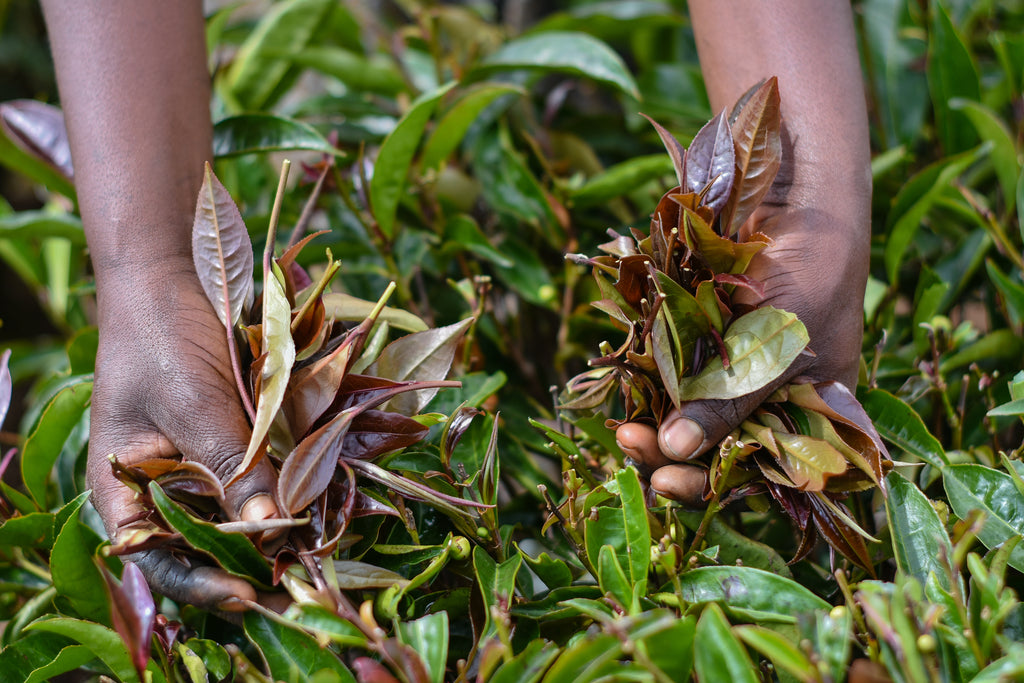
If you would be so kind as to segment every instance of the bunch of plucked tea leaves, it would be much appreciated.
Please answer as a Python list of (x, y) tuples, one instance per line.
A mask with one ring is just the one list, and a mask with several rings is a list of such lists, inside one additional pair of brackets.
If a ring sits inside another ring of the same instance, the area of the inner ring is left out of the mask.
[[(738, 302), (735, 296), (741, 288), (763, 298), (763, 284), (745, 272), (755, 255), (773, 242), (766, 234), (739, 230), (766, 196), (782, 159), (780, 101), (775, 78), (747, 92), (728, 118), (724, 111), (701, 129), (687, 150), (662, 126), (652, 121), (673, 161), (680, 185), (664, 194), (653, 213), (649, 235), (633, 228), (628, 236), (609, 230), (613, 240), (600, 246), (604, 254), (591, 258), (573, 254), (572, 260), (591, 266), (603, 299), (592, 303), (626, 333), (626, 339), (616, 350), (605, 344), (602, 357), (590, 360), (591, 369), (573, 378), (563, 410), (599, 409), (617, 387), (628, 421), (642, 421), (658, 427), (669, 411), (687, 401), (710, 399), (733, 400), (779, 381), (799, 355), (809, 353), (807, 330), (794, 314), (767, 305), (756, 307)], [(803, 535), (796, 560), (811, 551), (819, 534), (842, 555), (871, 572), (872, 566), (864, 539), (869, 538), (840, 502), (848, 493), (881, 485), (891, 462), (874, 428), (855, 397), (843, 385), (833, 382), (814, 384), (796, 381), (778, 389), (711, 454), (690, 463), (709, 470), (702, 497), (717, 503), (727, 491), (734, 497), (768, 491), (799, 527)]]
[[(277, 258), (272, 257), (275, 218), (271, 218), (261, 297), (254, 297), (252, 245), (238, 209), (208, 166), (197, 205), (193, 236), (194, 261), (201, 283), (225, 328), (241, 399), (251, 419), (252, 436), (242, 463), (226, 485), (199, 462), (159, 458), (127, 465), (110, 456), (115, 477), (138, 493), (148, 511), (144, 519), (125, 519), (113, 553), (124, 554), (155, 548), (169, 549), (186, 562), (213, 562), (260, 587), (283, 586), (297, 602), (318, 602), (359, 626), (385, 659), (395, 656), (374, 624), (360, 617), (343, 590), (385, 588), (406, 581), (392, 571), (335, 557), (360, 539), (348, 530), (351, 520), (366, 515), (403, 515), (405, 500), (428, 503), (443, 512), (458, 528), (477, 529), (479, 511), (490, 506), (451, 495), (377, 465), (373, 459), (421, 441), (431, 425), (447, 421), (443, 437), (449, 450), (465, 430), (473, 411), (459, 410), (450, 419), (438, 414), (417, 415), (441, 388), (460, 385), (444, 379), (471, 320), (431, 330), (415, 316), (383, 305), (390, 288), (376, 305), (326, 291), (341, 262), (330, 261), (316, 282), (295, 260), (301, 250), (316, 234), (297, 240)], [(262, 460), (268, 460), (278, 472), (276, 502), (282, 518), (253, 523), (222, 519), (223, 490)], [(412, 332), (386, 345), (390, 325)], [(365, 315), (356, 325), (352, 311)]]

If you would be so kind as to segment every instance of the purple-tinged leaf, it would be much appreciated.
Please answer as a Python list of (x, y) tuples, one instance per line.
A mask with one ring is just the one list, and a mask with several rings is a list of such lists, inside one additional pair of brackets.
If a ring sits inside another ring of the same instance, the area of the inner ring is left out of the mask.
[(678, 140), (666, 129), (645, 114), (641, 114), (653, 125), (672, 160), (680, 187), (686, 187), (686, 150)]
[(0, 426), (2, 426), (5, 417), (9, 409), (12, 395), (12, 381), (9, 369), (9, 360), (12, 352), (8, 349), (3, 352), (0, 356)]
[(316, 421), (332, 404), (341, 386), (350, 363), (351, 345), (341, 344), (326, 356), (312, 364), (295, 371), (292, 376), (288, 393), (284, 400), (283, 407), (291, 429), (296, 438), (300, 438), (307, 433)]
[(142, 573), (135, 564), (126, 561), (120, 582), (99, 562), (111, 599), (111, 618), (114, 628), (120, 636), (130, 656), (139, 680), (146, 680), (144, 673), (148, 662), (155, 622), (156, 610), (153, 598), (147, 583)]
[(720, 114), (705, 125), (694, 138), (687, 152), (685, 171), (685, 191), (704, 195), (702, 204), (710, 208), (717, 214), (727, 202), (735, 179), (736, 163), (735, 150), (732, 135), (724, 109)]
[(448, 463), (458, 443), (477, 415), (484, 414), (481, 410), (463, 404), (454, 412), (449, 417), (443, 429), (441, 444), (441, 458), (444, 463)]
[(425, 502), (450, 515), (476, 519), (466, 508), (490, 508), (494, 506), (444, 494), (425, 485), (389, 471), (369, 462), (354, 460), (347, 460), (348, 464), (358, 473), (370, 479), (379, 483), (405, 497)]
[(207, 466), (195, 461), (183, 461), (176, 464), (174, 468), (153, 478), (169, 496), (174, 497), (178, 494), (211, 497), (219, 501), (224, 501), (224, 488), (218, 477)]
[(355, 419), (344, 438), (342, 450), (346, 457), (365, 460), (372, 459), (379, 455), (415, 444), (425, 437), (429, 429), (412, 419), (398, 413), (374, 410), (367, 410)]
[(238, 323), (243, 309), (251, 305), (254, 297), (253, 272), (253, 249), (246, 227), (237, 207), (227, 191), (206, 163), (203, 182), (197, 201), (192, 239), (193, 259), (202, 287), (222, 323), (230, 329)]
[(68, 181), (73, 180), (73, 169), (70, 148), (63, 113), (59, 108), (36, 100), (16, 100), (3, 103), (0, 107), (0, 125), (3, 129), (3, 134), (24, 151), (41, 160), (56, 170)]
[(774, 76), (763, 84), (743, 106), (732, 128), (736, 151), (736, 174), (733, 191), (721, 213), (721, 233), (729, 238), (736, 233), (762, 201), (770, 188), (780, 167), (782, 154), (781, 139), (781, 111), (777, 80)]
[(739, 286), (749, 290), (758, 297), (763, 299), (765, 292), (765, 286), (760, 280), (744, 274), (715, 273), (714, 282), (719, 284)]
[(357, 407), (346, 410), (302, 441), (286, 459), (281, 469), (278, 480), (278, 502), (289, 515), (295, 515), (302, 511), (325, 490), (333, 478), (338, 459), (341, 454), (345, 436), (354, 418), (362, 410)]
[[(368, 370), (367, 374), (380, 376), (395, 381), (427, 381), (442, 380), (448, 375), (458, 347), (465, 333), (473, 322), (472, 317), (455, 324), (406, 335), (388, 345)], [(388, 405), (388, 409), (407, 415), (414, 415), (424, 408), (438, 391), (434, 388), (401, 395), (391, 400)]]
[(359, 683), (399, 683), (399, 680), (392, 675), (384, 666), (375, 660), (364, 656), (355, 659), (352, 665), (357, 677)]

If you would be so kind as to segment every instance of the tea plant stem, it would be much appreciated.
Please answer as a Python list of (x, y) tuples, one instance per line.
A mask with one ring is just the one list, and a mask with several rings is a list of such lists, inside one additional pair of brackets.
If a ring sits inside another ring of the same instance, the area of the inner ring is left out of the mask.
[(286, 159), (282, 163), (279, 181), (269, 221), (267, 240), (265, 247), (263, 258), (263, 274), (264, 280), (271, 276), (271, 261), (273, 257), (276, 239), (276, 234), (285, 187), (289, 173), (291, 162)]
[[(720, 487), (714, 490), (712, 498), (707, 507), (687, 553), (688, 556), (698, 552), (713, 519), (722, 508), (721, 501), (723, 491)], [(717, 482), (725, 482), (737, 457), (742, 453), (742, 445), (728, 437), (721, 445), (722, 451), (729, 450), (722, 459)]]
[(38, 565), (28, 559), (22, 548), (16, 547), (13, 551), (16, 566), (40, 578), (49, 583), (52, 583), (52, 576), (45, 568)]
[(234, 331), (233, 327), (229, 325), (225, 326), (229, 356), (238, 393), (251, 424), (255, 423), (256, 419), (256, 412), (243, 378), (238, 351), (237, 344), (234, 337)]

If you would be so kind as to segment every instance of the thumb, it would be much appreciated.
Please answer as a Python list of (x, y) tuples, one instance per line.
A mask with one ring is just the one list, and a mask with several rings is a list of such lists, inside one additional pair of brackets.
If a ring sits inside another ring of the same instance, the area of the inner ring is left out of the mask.
[(814, 362), (814, 355), (806, 351), (800, 354), (781, 376), (761, 389), (734, 399), (708, 399), (685, 402), (665, 418), (658, 431), (658, 441), (660, 449), (667, 458), (676, 461), (685, 461), (698, 457), (717, 444), (744, 421), (758, 406), (778, 388), (806, 370)]

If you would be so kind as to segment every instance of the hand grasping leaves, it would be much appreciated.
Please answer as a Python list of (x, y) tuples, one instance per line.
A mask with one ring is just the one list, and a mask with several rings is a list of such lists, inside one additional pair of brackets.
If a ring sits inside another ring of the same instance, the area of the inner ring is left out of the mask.
[(849, 391), (839, 383), (811, 384), (798, 378), (791, 385), (777, 386), (813, 357), (806, 328), (794, 314), (768, 305), (757, 307), (747, 302), (764, 297), (765, 284), (749, 272), (754, 257), (774, 242), (768, 235), (744, 228), (771, 188), (782, 161), (781, 122), (777, 84), (774, 78), (749, 91), (728, 118), (724, 111), (700, 131), (687, 151), (668, 131), (652, 121), (675, 165), (679, 185), (665, 194), (654, 211), (649, 234), (632, 228), (629, 237), (610, 231), (613, 240), (601, 246), (604, 256), (573, 258), (592, 267), (603, 298), (593, 303), (627, 334), (624, 343), (590, 362), (592, 368), (572, 380), (565, 410), (597, 409), (616, 388), (626, 413), (625, 424), (638, 423), (658, 427), (688, 401), (731, 401), (775, 388), (712, 455), (688, 463), (703, 498), (715, 507), (727, 492), (737, 496), (767, 490), (796, 522), (804, 535), (797, 557), (810, 551), (818, 533), (847, 558), (871, 571), (864, 533), (838, 502), (847, 493), (882, 484), (889, 458), (869, 420)]

